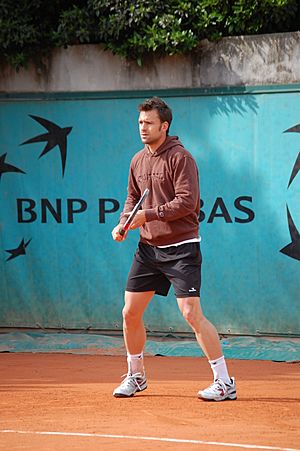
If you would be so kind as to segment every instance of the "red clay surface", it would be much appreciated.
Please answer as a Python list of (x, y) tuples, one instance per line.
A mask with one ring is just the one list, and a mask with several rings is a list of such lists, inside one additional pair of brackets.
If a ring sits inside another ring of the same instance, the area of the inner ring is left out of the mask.
[[(0, 449), (7, 451), (19, 450), (44, 451), (108, 450), (129, 451), (168, 450), (172, 451), (211, 450), (266, 449), (270, 446), (276, 449), (300, 448), (300, 363), (279, 363), (263, 361), (228, 361), (230, 372), (237, 379), (238, 401), (208, 403), (197, 399), (197, 392), (211, 383), (211, 372), (205, 359), (178, 357), (146, 357), (148, 389), (130, 399), (114, 399), (111, 392), (118, 383), (122, 374), (126, 372), (125, 358), (121, 357), (56, 354), (0, 354)], [(16, 431), (77, 433), (98, 435), (89, 436), (20, 434), (16, 432), (2, 432), (5, 430)], [(140, 437), (164, 438), (184, 440), (186, 442), (144, 440)], [(102, 437), (104, 435), (135, 436), (137, 439), (122, 437)]]

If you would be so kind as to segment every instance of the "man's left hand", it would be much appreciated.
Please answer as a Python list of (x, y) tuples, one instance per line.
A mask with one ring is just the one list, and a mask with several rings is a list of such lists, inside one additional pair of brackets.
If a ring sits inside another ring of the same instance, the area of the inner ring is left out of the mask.
[(146, 219), (145, 210), (139, 210), (133, 220), (131, 224), (130, 225), (130, 229), (133, 230), (137, 228), (142, 226), (146, 221)]

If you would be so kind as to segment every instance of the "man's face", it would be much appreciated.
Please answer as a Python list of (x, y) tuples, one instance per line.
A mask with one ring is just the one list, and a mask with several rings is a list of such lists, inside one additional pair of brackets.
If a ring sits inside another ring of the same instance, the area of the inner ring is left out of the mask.
[(168, 128), (168, 122), (161, 122), (157, 110), (151, 110), (149, 111), (141, 111), (139, 117), (139, 130), (141, 139), (144, 144), (152, 145), (164, 140), (166, 136), (166, 132)]

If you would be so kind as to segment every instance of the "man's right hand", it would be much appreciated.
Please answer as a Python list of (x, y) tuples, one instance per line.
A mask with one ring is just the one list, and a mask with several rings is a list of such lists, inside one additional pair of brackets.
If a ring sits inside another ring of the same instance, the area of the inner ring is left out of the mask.
[(128, 232), (127, 230), (124, 234), (125, 235), (122, 235), (119, 233), (122, 227), (120, 224), (113, 229), (111, 233), (112, 233), (112, 238), (116, 241), (124, 241), (126, 239)]

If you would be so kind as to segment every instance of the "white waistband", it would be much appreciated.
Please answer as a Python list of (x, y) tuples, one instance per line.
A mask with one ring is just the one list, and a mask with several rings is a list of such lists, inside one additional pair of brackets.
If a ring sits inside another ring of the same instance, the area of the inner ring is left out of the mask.
[(161, 248), (165, 248), (175, 246), (177, 246), (188, 243), (199, 242), (201, 241), (201, 237), (197, 237), (199, 238), (194, 238), (186, 240), (176, 243), (165, 245), (157, 246), (155, 247)]

